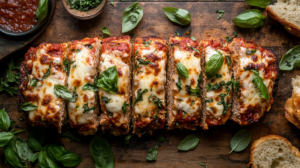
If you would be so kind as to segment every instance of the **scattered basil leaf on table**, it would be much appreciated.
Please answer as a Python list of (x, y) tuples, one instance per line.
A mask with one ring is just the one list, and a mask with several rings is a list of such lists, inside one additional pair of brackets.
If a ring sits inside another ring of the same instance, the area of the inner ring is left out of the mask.
[(95, 84), (89, 83), (88, 83), (84, 85), (82, 89), (85, 90), (91, 90), (96, 92), (97, 90), (98, 92), (98, 88), (96, 82)]
[(178, 62), (176, 66), (179, 77), (180, 76), (185, 78), (189, 78), (189, 72), (187, 68), (180, 62)]
[(38, 163), (41, 168), (58, 168), (57, 164), (52, 160), (49, 157), (45, 151), (40, 151), (39, 154), (38, 159)]
[(69, 6), (70, 4), (70, 9), (75, 9), (81, 11), (88, 11), (90, 9), (96, 8), (97, 6), (103, 2), (103, 0), (68, 0), (67, 3)]
[(157, 137), (157, 143), (159, 147), (161, 147), (161, 143), (164, 143), (165, 142), (165, 138), (164, 137), (160, 135), (161, 136)]
[(11, 133), (9, 132), (1, 132), (0, 135), (0, 147), (2, 147), (6, 145), (10, 140), (11, 139), (15, 136)]
[(153, 40), (150, 40), (142, 44), (144, 44), (146, 46), (144, 47), (148, 47), (152, 41)]
[(173, 36), (177, 36), (176, 35), (180, 37), (180, 36), (179, 32), (175, 31), (175, 34), (177, 34)]
[(13, 141), (11, 140), (5, 145), (4, 150), (5, 158), (5, 162), (9, 164), (11, 167), (18, 168), (23, 168), (27, 167), (26, 163), (15, 153), (15, 148), (13, 144)]
[(48, 0), (40, 0), (38, 7), (36, 11), (36, 17), (37, 17), (39, 22), (43, 21), (46, 17), (48, 13)]
[(137, 1), (128, 6), (124, 11), (122, 17), (122, 33), (125, 33), (135, 28), (137, 25), (141, 20), (143, 16), (143, 10), (140, 5), (139, 7), (138, 1)]
[(265, 8), (273, 1), (271, 0), (245, 0), (247, 3), (253, 6), (256, 6), (261, 8)]
[(178, 8), (170, 7), (164, 7), (166, 8), (162, 8), (164, 12), (171, 21), (177, 23), (181, 25), (187, 25), (191, 22), (190, 13), (186, 10)]
[(104, 34), (110, 35), (110, 34), (109, 30), (107, 26), (106, 26), (102, 28), (101, 29)]
[(217, 18), (218, 20), (221, 19), (224, 13), (224, 10), (218, 10), (215, 12), (219, 14)]
[(27, 111), (31, 111), (36, 109), (37, 107), (37, 106), (32, 104), (28, 102), (26, 102), (24, 103), (19, 106), (22, 110)]
[(148, 152), (146, 158), (146, 160), (151, 161), (156, 161), (158, 152), (157, 150), (157, 146), (155, 146), (151, 148)]
[(98, 168), (113, 168), (114, 166), (114, 156), (109, 144), (106, 139), (95, 136), (92, 140), (90, 144), (90, 151), (95, 161), (95, 167)]
[(296, 45), (298, 46), (295, 46), (291, 49), (284, 55), (283, 55), (279, 64), (280, 71), (281, 70), (291, 70), (296, 67), (300, 67), (300, 45)]
[(238, 152), (243, 151), (250, 143), (252, 135), (252, 132), (249, 130), (243, 129), (239, 131), (232, 137), (232, 138), (230, 142), (230, 148), (232, 149), (229, 153), (230, 155), (233, 151)]
[(221, 52), (217, 51), (217, 54), (213, 54), (209, 59), (209, 60), (205, 66), (205, 72), (208, 80), (209, 79), (210, 79), (216, 75), (218, 71), (222, 66), (224, 61), (224, 59)]
[(34, 151), (38, 151), (42, 150), (42, 144), (45, 136), (45, 132), (43, 128), (41, 127), (32, 127), (29, 133), (28, 138), (28, 144)]
[(256, 53), (256, 49), (250, 51), (247, 47), (246, 51), (246, 55), (247, 53), (248, 55)]
[(137, 92), (137, 96), (135, 100), (133, 102), (132, 106), (136, 106), (134, 105), (139, 101), (143, 101), (143, 96), (142, 98), (143, 94), (144, 94), (149, 91), (147, 90), (149, 89), (144, 89), (142, 92), (142, 89), (139, 89)]
[(38, 153), (34, 153), (25, 140), (19, 138), (14, 140), (13, 139), (13, 143), (15, 146), (15, 151), (18, 156), (23, 160), (27, 160), (31, 162), (33, 162), (37, 159), (38, 155)]
[(4, 108), (0, 110), (0, 128), (5, 131), (9, 131), (8, 130), (11, 124), (11, 121), (8, 115), (5, 110), (5, 108)]
[(264, 23), (265, 18), (262, 14), (258, 9), (251, 9), (242, 13), (236, 17), (233, 21), (235, 25), (244, 28), (256, 28), (262, 26)]
[(188, 135), (180, 144), (179, 143), (178, 150), (185, 151), (191, 150), (195, 148), (196, 148), (196, 147), (198, 144), (200, 140), (196, 135), (192, 134)]
[(78, 96), (74, 93), (69, 91), (65, 86), (57, 84), (55, 84), (54, 87), (54, 92), (57, 96), (70, 101), (72, 102), (76, 102)]
[(203, 166), (203, 167), (207, 168), (209, 167), (204, 164), (200, 162), (199, 165)]
[(259, 94), (260, 92), (261, 97), (267, 100), (269, 100), (270, 99), (267, 87), (266, 86), (263, 81), (263, 79), (259, 76), (259, 72), (256, 70), (250, 70), (254, 73), (254, 77), (252, 82), (253, 82), (255, 86), (259, 89)]
[(74, 167), (79, 164), (82, 160), (78, 155), (71, 151), (66, 150), (61, 146), (56, 145), (52, 144), (49, 144), (47, 148), (47, 153), (50, 159), (54, 160), (53, 161), (62, 165), (65, 167)]
[(105, 90), (111, 93), (115, 93), (118, 92), (118, 85), (117, 87), (118, 81), (118, 74), (116, 66), (113, 66), (106, 69), (106, 70), (101, 73), (99, 79), (97, 81), (97, 86), (100, 87)]
[(124, 137), (124, 144), (129, 144), (130, 139), (132, 135), (128, 134)]

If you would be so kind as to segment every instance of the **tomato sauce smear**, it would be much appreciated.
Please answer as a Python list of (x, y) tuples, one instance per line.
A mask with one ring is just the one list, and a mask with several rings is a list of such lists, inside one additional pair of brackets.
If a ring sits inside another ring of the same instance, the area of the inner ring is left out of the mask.
[(38, 7), (39, 3), (40, 0), (1, 0), (0, 3), (0, 27), (2, 27), (10, 31), (15, 32), (25, 32), (31, 29), (38, 24), (38, 21), (36, 17), (36, 11)]

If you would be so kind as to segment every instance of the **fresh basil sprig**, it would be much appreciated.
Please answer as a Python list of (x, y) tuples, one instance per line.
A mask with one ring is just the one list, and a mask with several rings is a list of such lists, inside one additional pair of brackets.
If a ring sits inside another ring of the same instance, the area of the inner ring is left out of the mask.
[(5, 131), (9, 131), (8, 130), (11, 124), (10, 118), (9, 117), (5, 110), (5, 109), (4, 107), (1, 111), (0, 109), (0, 126), (1, 130)]
[(45, 133), (43, 128), (41, 127), (32, 127), (32, 128), (29, 133), (28, 140), (28, 144), (34, 151), (38, 151), (42, 150), (42, 144), (44, 139)]
[(38, 7), (36, 11), (36, 17), (37, 17), (39, 22), (43, 21), (46, 17), (48, 13), (48, 0), (40, 0)]
[(110, 34), (109, 30), (107, 26), (106, 26), (102, 28), (101, 29), (104, 34), (110, 35)]
[(143, 94), (144, 94), (149, 91), (147, 90), (149, 89), (144, 89), (142, 92), (142, 89), (139, 89), (137, 92), (137, 96), (135, 100), (133, 102), (132, 106), (136, 106), (134, 105), (139, 101), (143, 101), (143, 96), (142, 98)]
[(118, 74), (116, 66), (113, 66), (106, 69), (106, 70), (101, 73), (99, 79), (97, 81), (97, 86), (100, 87), (105, 90), (111, 93), (115, 93), (118, 92), (118, 85), (117, 87), (118, 81)]
[(233, 20), (234, 24), (240, 27), (245, 28), (256, 28), (262, 26), (264, 23), (265, 18), (262, 14), (258, 9), (251, 9), (244, 12), (239, 15)]
[(96, 83), (92, 84), (93, 83), (88, 83), (84, 85), (82, 89), (85, 90), (91, 90), (96, 92), (97, 90), (98, 92), (98, 88)]
[(13, 144), (15, 148), (16, 154), (23, 160), (27, 160), (31, 162), (33, 162), (37, 159), (38, 155), (38, 153), (34, 153), (31, 148), (29, 148), (28, 144), (25, 140), (18, 138), (17, 139), (13, 139)]
[(15, 151), (15, 148), (13, 144), (13, 141), (10, 141), (5, 145), (4, 150), (5, 158), (5, 162), (9, 164), (11, 166), (17, 168), (22, 168), (27, 167), (26, 162), (24, 161), (19, 157), (17, 155)]
[(128, 6), (124, 11), (122, 17), (122, 33), (125, 33), (135, 28), (137, 25), (141, 20), (143, 16), (143, 10), (141, 6), (139, 6), (138, 1), (137, 1)]
[(224, 10), (218, 10), (215, 12), (219, 14), (217, 18), (218, 20), (221, 19), (224, 13)]
[(98, 168), (114, 168), (114, 156), (109, 144), (106, 139), (95, 136), (92, 140), (90, 144), (90, 151), (95, 161), (95, 167)]
[(265, 100), (269, 100), (270, 99), (269, 95), (268, 90), (262, 79), (259, 75), (259, 72), (256, 70), (251, 70), (254, 74), (253, 82), (257, 87), (258, 88), (262, 98), (267, 99)]
[(284, 55), (283, 55), (279, 64), (280, 71), (281, 70), (291, 70), (296, 67), (300, 67), (300, 45), (296, 45), (298, 46), (295, 46), (291, 49)]
[(178, 62), (176, 66), (179, 77), (180, 76), (185, 78), (189, 78), (189, 72), (187, 68), (180, 62)]
[(273, 1), (271, 0), (245, 0), (247, 3), (253, 6), (256, 6), (261, 8), (265, 8)]
[(179, 143), (178, 150), (185, 151), (191, 150), (195, 148), (196, 148), (196, 147), (198, 144), (200, 140), (196, 135), (192, 134), (188, 135), (180, 144)]
[(162, 8), (164, 12), (171, 21), (177, 23), (181, 25), (187, 25), (191, 22), (190, 13), (186, 10), (178, 8), (170, 7), (165, 7), (167, 8)]
[(55, 94), (59, 97), (63, 97), (61, 98), (68, 100), (72, 102), (76, 102), (78, 95), (73, 92), (70, 92), (65, 86), (56, 84), (54, 86), (54, 90)]
[(217, 51), (217, 54), (213, 54), (209, 59), (209, 60), (206, 65), (205, 68), (205, 72), (208, 80), (209, 79), (210, 79), (215, 76), (220, 68), (222, 67), (224, 60), (223, 56), (221, 52)]
[(232, 137), (232, 138), (230, 142), (230, 148), (232, 149), (229, 153), (230, 155), (233, 151), (238, 152), (243, 151), (250, 143), (252, 135), (252, 132), (248, 130), (244, 129), (243, 129), (239, 131)]
[(6, 145), (14, 136), (12, 133), (8, 132), (1, 132), (0, 135), (0, 147), (2, 147)]
[(158, 152), (157, 150), (157, 146), (155, 146), (151, 148), (148, 152), (146, 158), (146, 160), (151, 161), (156, 161)]
[(43, 168), (58, 168), (57, 164), (52, 160), (50, 158), (45, 151), (43, 151), (43, 150), (39, 152), (38, 161), (40, 167)]
[(66, 150), (61, 146), (56, 145), (52, 144), (47, 146), (47, 153), (49, 157), (50, 158), (55, 162), (60, 164), (64, 166), (65, 167), (74, 167), (79, 164), (82, 160), (78, 155), (71, 151)]
[(31, 104), (33, 103), (26, 102), (24, 103), (19, 106), (22, 110), (27, 111), (31, 111), (36, 109), (37, 107), (38, 106)]

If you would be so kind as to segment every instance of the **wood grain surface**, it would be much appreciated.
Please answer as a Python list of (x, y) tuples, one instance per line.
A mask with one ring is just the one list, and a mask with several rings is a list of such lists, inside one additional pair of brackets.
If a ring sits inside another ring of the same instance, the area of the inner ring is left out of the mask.
[[(152, 136), (147, 135), (140, 138), (133, 136), (129, 145), (123, 144), (123, 136), (119, 137), (115, 137), (98, 132), (97, 135), (107, 138), (113, 150), (115, 159), (115, 167), (126, 168), (140, 167), (151, 168), (157, 167), (180, 168), (184, 167), (189, 168), (200, 167), (199, 162), (206, 164), (210, 168), (246, 168), (249, 161), (250, 150), (250, 146), (243, 152), (228, 154), (230, 150), (229, 144), (231, 137), (242, 127), (229, 120), (226, 125), (214, 127), (212, 127), (207, 131), (203, 131), (200, 127), (196, 131), (182, 130), (176, 130), (170, 131), (162, 130), (157, 132)], [(177, 31), (182, 35), (191, 28), (192, 30), (192, 35), (199, 39), (223, 37), (230, 35), (235, 31), (238, 31), (238, 37), (243, 37), (247, 40), (251, 40), (264, 47), (270, 47), (274, 49), (280, 58), (287, 50), (300, 43), (300, 39), (291, 35), (279, 24), (269, 18), (267, 18), (263, 27), (256, 29), (246, 29), (238, 28), (233, 25), (232, 20), (236, 16), (251, 7), (244, 2), (141, 2), (139, 3), (144, 10), (144, 17), (137, 27), (132, 31), (128, 33), (133, 38), (151, 35), (161, 36), (162, 38), (167, 39)], [(56, 5), (56, 10), (53, 17), (53, 20), (44, 33), (36, 40), (32, 44), (33, 47), (43, 42), (60, 43), (82, 38), (87, 37), (102, 36), (101, 28), (107, 25), (112, 36), (118, 36), (123, 35), (121, 32), (121, 25), (122, 11), (132, 2), (116, 2), (114, 7), (108, 3), (106, 8), (100, 16), (88, 21), (80, 21), (75, 19), (67, 13), (59, 0)], [(286, 72), (280, 71), (279, 77), (278, 90), (276, 95), (274, 104), (269, 112), (264, 115), (256, 124), (246, 127), (253, 131), (253, 136), (251, 142), (265, 135), (274, 134), (282, 136), (290, 140), (292, 144), (298, 148), (300, 147), (300, 132), (297, 128), (287, 121), (284, 115), (284, 103), (291, 95), (292, 88), (290, 79), (300, 72), (297, 68), (296, 70)], [(78, 154), (84, 160), (76, 167), (81, 168), (94, 168), (94, 162), (89, 149), (89, 142), (93, 137), (84, 137), (82, 142), (72, 142), (68, 139), (48, 133), (47, 140), (56, 142), (63, 145), (66, 149), (71, 150)], [(20, 121), (20, 118), (26, 119), (25, 114), (17, 111), (17, 97), (13, 97), (3, 92), (0, 96), (0, 109), (6, 108), (12, 120), (23, 129), (29, 129), (26, 121)], [(180, 26), (169, 21), (161, 9), (163, 7), (174, 6), (188, 10), (190, 12), (192, 21), (190, 25), (186, 26)], [(195, 150), (184, 152), (178, 152), (177, 147), (182, 140), (190, 133), (196, 134), (200, 139), (199, 144)], [(145, 158), (148, 150), (157, 144), (156, 139), (159, 135), (163, 135), (167, 140), (162, 146), (158, 148), (158, 156), (156, 162), (147, 162)], [(27, 47), (12, 56), (18, 64), (23, 60)], [(0, 148), (0, 167), (7, 168), (8, 166), (4, 165), (4, 159), (3, 148)], [(218, 21), (215, 11), (221, 9), (225, 12), (222, 18)], [(8, 58), (0, 64), (1, 72), (3, 72), (7, 67)], [(17, 136), (27, 139), (28, 132), (20, 134)], [(33, 164), (29, 164), (29, 167), (39, 167), (37, 163)]]

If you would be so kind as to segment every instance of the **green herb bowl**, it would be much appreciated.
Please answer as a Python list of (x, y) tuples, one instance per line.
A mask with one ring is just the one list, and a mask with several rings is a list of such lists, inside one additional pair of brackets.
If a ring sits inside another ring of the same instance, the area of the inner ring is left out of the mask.
[(93, 18), (101, 14), (108, 1), (109, 0), (103, 0), (102, 3), (101, 3), (96, 7), (87, 11), (81, 11), (74, 9), (70, 9), (70, 5), (67, 4), (68, 0), (62, 0), (63, 5), (67, 12), (74, 17), (80, 20), (88, 20)]

